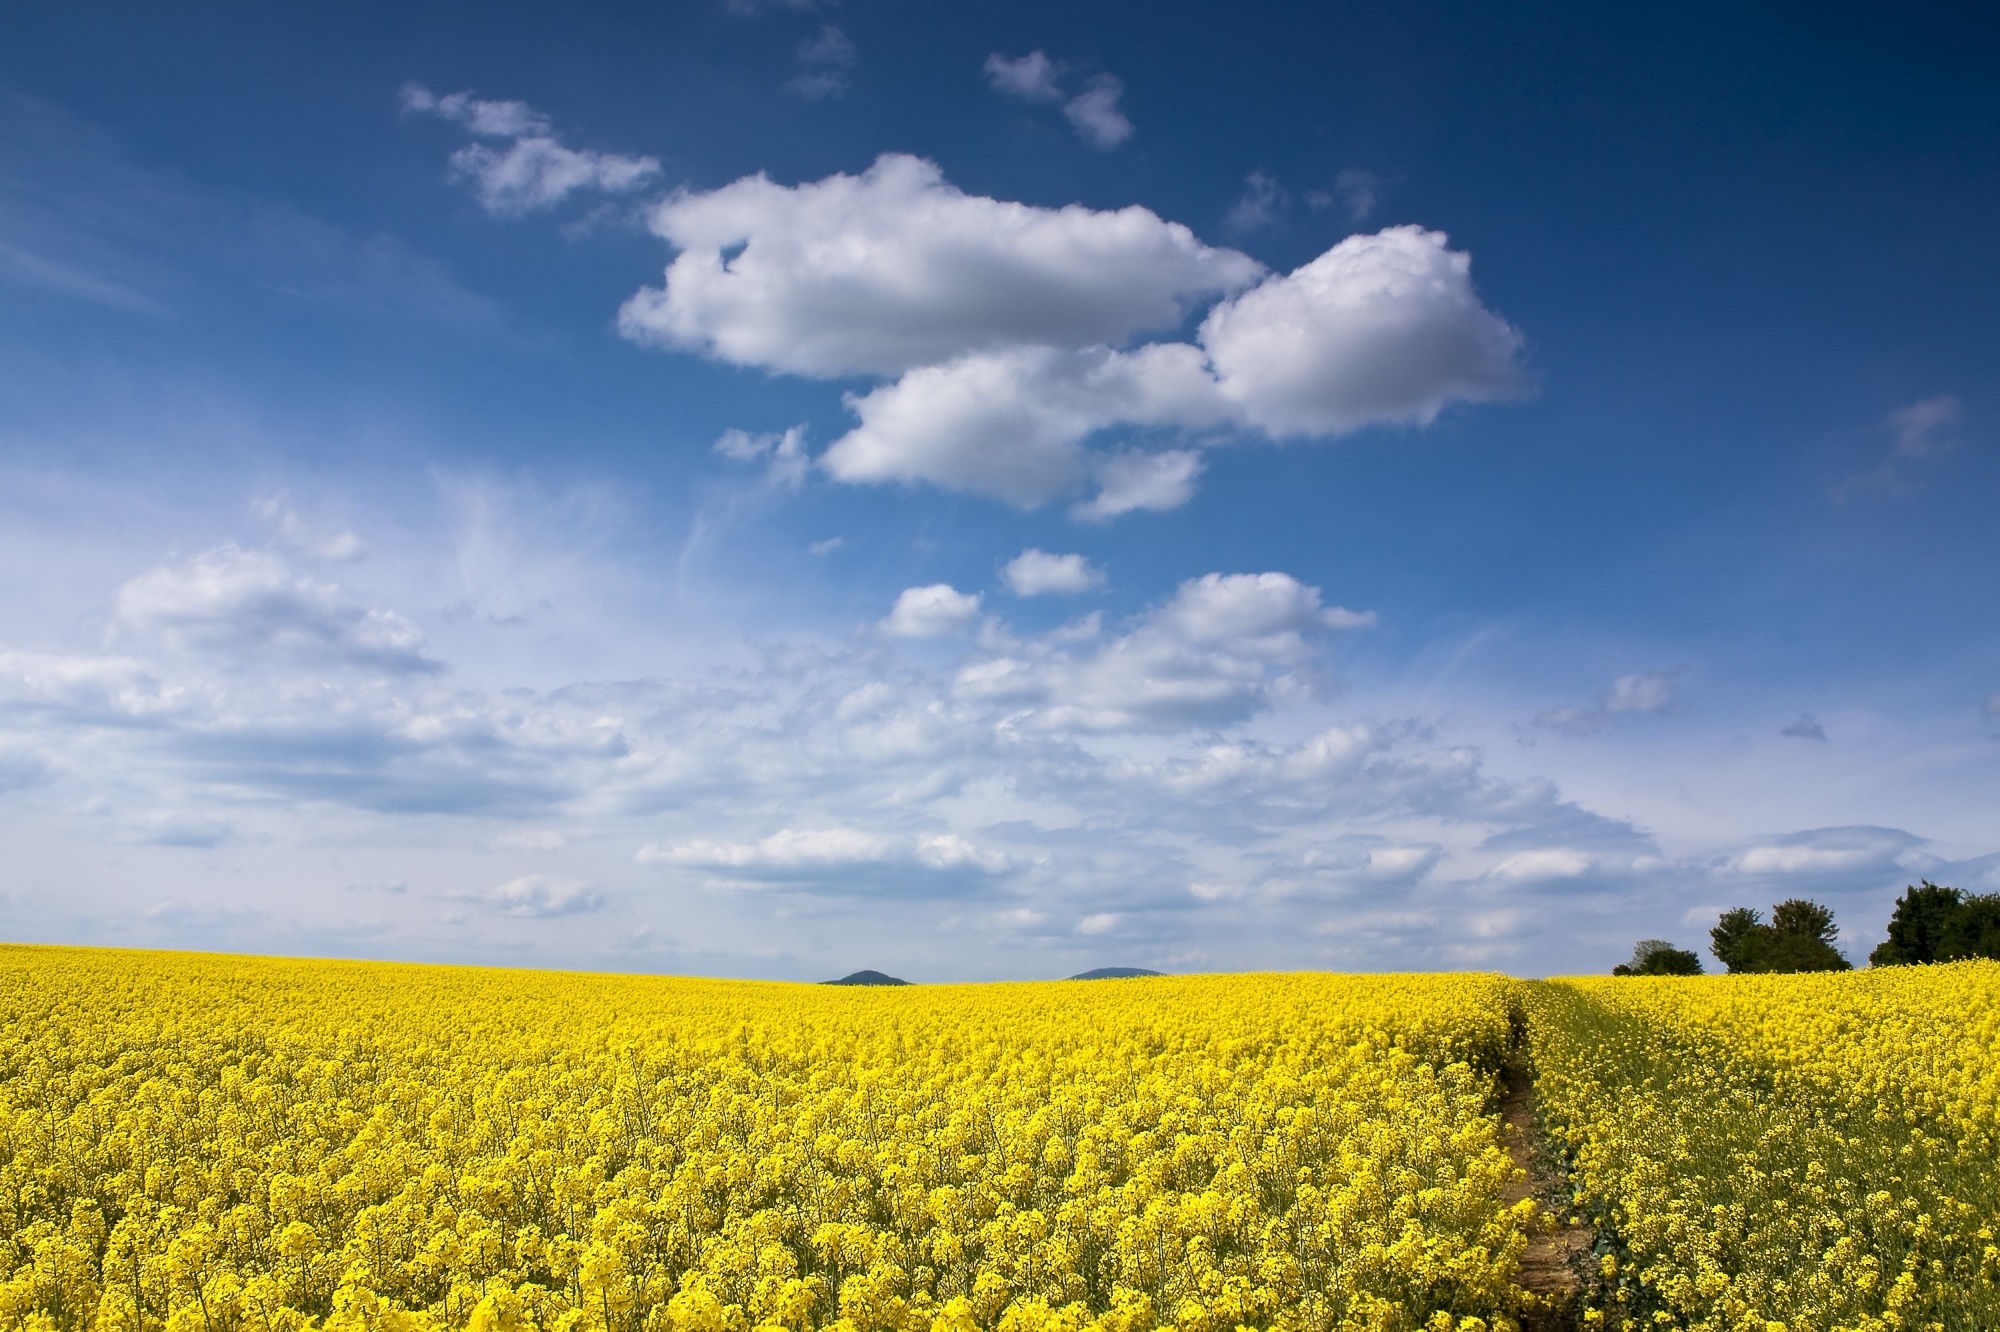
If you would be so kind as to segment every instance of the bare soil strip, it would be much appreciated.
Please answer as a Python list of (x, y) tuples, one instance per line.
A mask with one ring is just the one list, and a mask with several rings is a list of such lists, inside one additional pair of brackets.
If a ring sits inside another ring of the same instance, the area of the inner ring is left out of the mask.
[(1531, 1197), (1544, 1204), (1545, 1222), (1531, 1231), (1519, 1278), (1523, 1287), (1536, 1296), (1540, 1307), (1523, 1319), (1523, 1332), (1565, 1332), (1579, 1326), (1582, 1286), (1578, 1266), (1587, 1257), (1594, 1239), (1589, 1226), (1567, 1224), (1567, 1185), (1550, 1171), (1547, 1159), (1539, 1147), (1535, 1123), (1532, 1080), (1517, 1056), (1503, 1069), (1503, 1139), (1512, 1159), (1523, 1173), (1504, 1193), (1509, 1204)]

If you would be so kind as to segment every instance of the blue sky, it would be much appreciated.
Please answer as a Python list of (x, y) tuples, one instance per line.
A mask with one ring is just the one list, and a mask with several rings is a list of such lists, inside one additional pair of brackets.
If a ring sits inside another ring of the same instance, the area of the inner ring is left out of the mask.
[(642, 8), (13, 6), (0, 27), (0, 925), (19, 939), (814, 978), (870, 965), (926, 981), (1060, 975), (1087, 967), (1603, 970), (1647, 934), (1696, 945), (1720, 908), (1811, 895), (1835, 907), (1857, 960), (1915, 877), (2000, 889), (2000, 467), (1993, 445), (2000, 129), (1991, 35), (1943, 7), (1786, 15), (1561, 7), (959, 7), (708, 0)]

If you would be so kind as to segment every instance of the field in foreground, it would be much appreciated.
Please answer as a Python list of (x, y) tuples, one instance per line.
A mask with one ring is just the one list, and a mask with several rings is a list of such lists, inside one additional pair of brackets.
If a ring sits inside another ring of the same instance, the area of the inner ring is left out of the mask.
[(251, 1329), (525, 1328), (945, 1332), (1501, 1329), (1549, 1315), (1520, 1278), (1538, 1207), (1505, 1201), (1517, 1172), (1500, 1138), (1498, 1076), (1510, 1053), (1532, 1066), (1549, 1136), (1574, 1188), (1557, 1201), (1600, 1224), (1587, 1324), (1730, 1329), (2000, 1327), (1995, 1049), (2000, 1040), (2000, 965), (1972, 964), (1833, 977), (1533, 983), (1486, 975), (1201, 977), (877, 990), (57, 949), (0, 948), (0, 1327)]

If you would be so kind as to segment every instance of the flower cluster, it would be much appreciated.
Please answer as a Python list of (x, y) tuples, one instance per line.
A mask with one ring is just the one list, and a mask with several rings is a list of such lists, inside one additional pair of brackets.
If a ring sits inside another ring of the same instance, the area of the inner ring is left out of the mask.
[(1532, 1302), (1515, 1281), (1534, 1205), (1503, 1200), (1513, 1172), (1491, 1106), (1518, 985), (1497, 977), (1242, 976), (880, 990), (58, 949), (0, 948), (0, 1327), (188, 1332), (649, 1329), (659, 1332), (1184, 1332), (1505, 1329)]
[(1851, 973), (1561, 982), (1524, 988), (1539, 1110), (1570, 1166), (1578, 1207), (1598, 1219), (1605, 1300), (1590, 1316), (1597, 1325), (1712, 1330), (1795, 1329), (1835, 1332), (2000, 1328), (2000, 1118), (2000, 963), (1976, 962)]

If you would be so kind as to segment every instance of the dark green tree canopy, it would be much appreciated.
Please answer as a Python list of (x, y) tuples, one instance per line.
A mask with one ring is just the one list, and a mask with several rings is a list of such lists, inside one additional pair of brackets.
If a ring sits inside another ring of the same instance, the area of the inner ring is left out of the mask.
[(1756, 971), (1755, 956), (1759, 942), (1769, 929), (1763, 922), (1761, 913), (1751, 908), (1736, 908), (1722, 913), (1717, 925), (1711, 931), (1711, 951), (1730, 973)]
[(1806, 899), (1790, 899), (1775, 905), (1768, 925), (1756, 909), (1738, 908), (1724, 912), (1711, 932), (1711, 950), (1730, 973), (1781, 973), (1846, 970), (1852, 966), (1833, 944), (1838, 932), (1831, 909)]
[(1909, 886), (1897, 902), (1888, 926), (1888, 938), (1870, 953), (1870, 965), (1901, 965), (1931, 963), (1939, 960), (1939, 948), (1946, 925), (1963, 904), (1963, 894), (1956, 888), (1944, 887), (1923, 879), (1918, 886)]
[(1631, 962), (1619, 964), (1613, 968), (1613, 974), (1618, 976), (1701, 975), (1703, 971), (1699, 958), (1694, 952), (1676, 948), (1668, 940), (1646, 939), (1637, 942)]
[(2000, 959), (2000, 894), (1970, 894), (1925, 880), (1908, 888), (1897, 903), (1888, 926), (1888, 938), (1870, 954), (1870, 965), (1909, 965), (1977, 958)]

